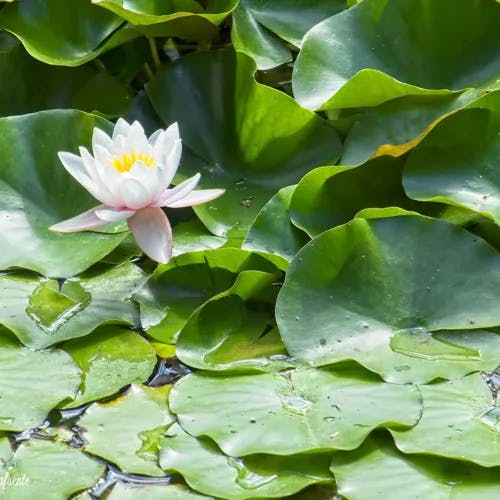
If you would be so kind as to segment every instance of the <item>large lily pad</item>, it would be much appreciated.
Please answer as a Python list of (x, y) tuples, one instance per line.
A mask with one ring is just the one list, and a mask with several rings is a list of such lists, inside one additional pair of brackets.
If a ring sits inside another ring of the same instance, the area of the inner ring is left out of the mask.
[(256, 83), (253, 76), (255, 69), (253, 61), (247, 55), (226, 51), (191, 54), (180, 59), (158, 74), (149, 84), (148, 94), (156, 110), (165, 123), (178, 122), (183, 140), (202, 160), (183, 155), (182, 175), (187, 176), (199, 171), (203, 174), (200, 183), (203, 187), (222, 187), (227, 191), (220, 199), (194, 208), (196, 213), (214, 234), (243, 237), (257, 213), (279, 188), (296, 183), (304, 174), (315, 166), (336, 161), (341, 150), (337, 132), (322, 119), (301, 107), (290, 97), (276, 90)]
[[(431, 0), (368, 0), (327, 19), (310, 30), (305, 37), (294, 69), (293, 82), (294, 94), (300, 104), (310, 109), (325, 109), (376, 105), (404, 95), (448, 94), (450, 90), (457, 90), (469, 87), (495, 88), (500, 66), (500, 40), (498, 33), (500, 10), (496, 2), (488, 0), (443, 0), (437, 3)], [(452, 10), (456, 15), (450, 16)]]
[(233, 286), (226, 291), (209, 300), (192, 314), (177, 339), (176, 353), (180, 360), (192, 367), (209, 370), (254, 371), (274, 371), (295, 365), (287, 355), (274, 321), (274, 305), (279, 283), (279, 275), (252, 270), (242, 272), (237, 278)]
[(2, 490), (2, 498), (6, 500), (31, 500), (35, 498), (42, 500), (66, 500), (74, 494), (95, 484), (104, 471), (104, 465), (92, 459), (83, 453), (60, 443), (41, 440), (32, 440), (21, 444), (9, 461), (4, 464), (0, 464), (0, 478), (4, 472), (10, 480), (10, 486)]
[(68, 277), (81, 272), (110, 252), (127, 235), (84, 232), (69, 234), (60, 234), (49, 231), (49, 226), (92, 207), (97, 203), (84, 188), (69, 175), (57, 158), (57, 151), (77, 151), (79, 145), (88, 145), (94, 127), (108, 128), (108, 123), (104, 120), (81, 112), (56, 110), (0, 119), (0, 148), (2, 152), (2, 168), (0, 174), (0, 239), (2, 250), (0, 257), (0, 270), (16, 266), (34, 270), (47, 276)]
[(12, 33), (21, 40), (27, 51), (34, 57), (46, 63), (55, 65), (76, 66), (84, 63), (96, 57), (101, 53), (129, 40), (139, 35), (135, 30), (126, 28), (119, 29), (123, 23), (122, 19), (109, 12), (94, 5), (89, 0), (73, 0), (69, 2), (61, 2), (57, 0), (31, 0), (20, 2), (13, 2), (2, 9), (0, 20), (0, 27)]
[(126, 483), (118, 482), (113, 488), (111, 492), (107, 497), (108, 500), (141, 500), (145, 499), (150, 500), (200, 500), (204, 499), (207, 500), (212, 498), (197, 494), (182, 485), (131, 485)]
[(403, 178), (404, 187), (410, 197), (421, 200), (438, 201), (466, 207), (492, 219), (498, 224), (500, 217), (499, 201), (500, 197), (500, 177), (496, 168), (500, 158), (500, 91), (492, 93), (473, 103), (466, 109), (450, 116), (437, 125), (409, 156)]
[(397, 446), (405, 453), (426, 453), (470, 461), (486, 467), (500, 466), (500, 407), (493, 404), (491, 391), (478, 372), (459, 379), (420, 387), (423, 397), (423, 410), (422, 417), (413, 429), (403, 432), (393, 432)]
[(184, 326), (190, 315), (207, 300), (231, 287), (239, 273), (245, 270), (257, 269), (267, 272), (274, 272), (275, 268), (270, 262), (263, 258), (250, 252), (231, 248), (220, 249), (189, 253), (174, 257), (169, 264), (158, 266), (146, 285), (135, 296), (141, 307), (141, 322), (143, 327), (149, 335), (161, 341), (172, 342)]
[(243, 249), (261, 253), (271, 260), (281, 269), (285, 270), (293, 257), (308, 240), (307, 235), (291, 223), (290, 216), (290, 203), (296, 186), (289, 186), (278, 191), (261, 210), (253, 222), (242, 244)]
[(0, 276), (0, 323), (10, 329), (25, 345), (36, 348), (42, 348), (61, 341), (84, 336), (103, 323), (136, 324), (135, 306), (127, 299), (145, 282), (145, 274), (130, 262), (99, 274), (85, 278), (77, 278), (65, 281), (60, 285), (58, 281), (52, 280), (17, 276), (13, 274)]
[(232, 40), (235, 48), (247, 54), (255, 60), (259, 69), (268, 69), (292, 60), (292, 54), (285, 41), (299, 47), (303, 37), (309, 29), (323, 20), (345, 8), (345, 0), (318, 0), (312, 3), (308, 0), (302, 0), (291, 2), (287, 0), (275, 0), (271, 2), (264, 0), (241, 0), (233, 13), (232, 34)]
[(340, 494), (350, 500), (391, 500), (432, 498), (432, 500), (475, 500), (479, 498), (483, 500), (495, 500), (498, 496), (498, 468), (487, 469), (472, 464), (419, 455), (406, 455), (396, 450), (384, 436), (370, 437), (358, 450), (342, 453), (336, 453), (333, 457), (331, 469), (335, 476)]
[(79, 424), (85, 429), (84, 436), (88, 443), (84, 446), (86, 451), (104, 458), (118, 465), (123, 472), (136, 473), (154, 476), (164, 476), (163, 471), (157, 466), (158, 456), (158, 445), (160, 438), (173, 420), (167, 405), (167, 396), (170, 386), (154, 388), (132, 385), (128, 393), (108, 403), (94, 404), (88, 409), (83, 417), (79, 419)]
[(81, 369), (84, 377), (80, 391), (75, 400), (68, 403), (65, 407), (75, 407), (114, 394), (128, 384), (145, 382), (150, 376), (155, 366), (157, 360), (155, 351), (151, 345), (137, 333), (118, 326), (99, 327), (90, 335), (70, 341), (64, 344), (64, 350), (70, 354)]
[(196, 491), (219, 498), (239, 500), (262, 497), (281, 498), (294, 493), (311, 484), (330, 482), (333, 478), (326, 472), (325, 467), (329, 460), (329, 456), (315, 455), (313, 461), (311, 456), (305, 455), (286, 457), (259, 455), (243, 458), (230, 457), (223, 454), (212, 441), (194, 438), (182, 430), (178, 424), (174, 424), (168, 430), (166, 436), (161, 440), (160, 464), (166, 471), (176, 471), (182, 474), (187, 483)]
[(257, 453), (268, 453), (278, 455), (287, 455), (301, 452), (356, 448), (374, 428), (381, 426), (402, 427), (414, 425), (419, 420), (421, 409), (421, 396), (415, 386), (384, 383), (374, 375), (358, 370), (341, 372), (313, 369), (300, 369), (287, 374), (264, 374), (222, 378), (199, 373), (191, 374), (181, 379), (173, 388), (170, 395), (170, 404), (182, 427), (191, 435), (211, 437), (227, 455), (242, 456)]
[[(478, 349), (468, 347), (455, 337), (452, 341), (431, 334), (441, 330), (469, 330), (500, 325), (500, 315), (495, 304), (500, 288), (500, 257), (495, 250), (477, 237), (446, 222), (415, 215), (400, 216), (368, 220), (358, 218), (347, 224), (322, 233), (301, 250), (291, 264), (277, 302), (277, 320), (285, 345), (292, 356), (316, 365), (321, 365), (352, 358), (392, 381), (402, 376), (407, 380), (408, 374), (420, 360), (446, 361), (459, 363), (481, 360)], [(446, 377), (449, 364), (434, 362), (434, 366), (442, 368), (441, 376)], [(476, 300), (479, 292), (482, 300)], [(401, 356), (392, 356), (391, 351)]]
[[(126, 88), (122, 86), (109, 75), (87, 65), (76, 68), (65, 68), (46, 65), (29, 56), (22, 46), (17, 46), (6, 52), (0, 53), (0, 74), (9, 76), (3, 80), (0, 98), (0, 116), (18, 115), (53, 108), (74, 108), (89, 112), (96, 110), (105, 115), (116, 116), (126, 113), (130, 106), (131, 98)], [(43, 80), (43, 92), (39, 87)], [(32, 78), (35, 73), (38, 78)]]
[(0, 430), (22, 431), (39, 425), (53, 408), (65, 400), (72, 399), (76, 394), (81, 382), (81, 377), (79, 369), (68, 354), (60, 350), (44, 351), (34, 351), (20, 346), (9, 338), (2, 329), (0, 336)]

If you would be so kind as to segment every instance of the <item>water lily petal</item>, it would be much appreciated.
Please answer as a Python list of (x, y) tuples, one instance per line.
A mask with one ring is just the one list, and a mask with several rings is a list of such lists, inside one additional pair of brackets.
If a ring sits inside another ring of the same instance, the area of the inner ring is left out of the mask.
[(150, 144), (150, 145), (154, 147), (160, 135), (164, 133), (164, 130), (162, 129), (158, 129), (149, 136), (148, 141)]
[(113, 142), (111, 138), (103, 131), (99, 128), (95, 127), (93, 131), (92, 140), (92, 144), (94, 156), (96, 157), (96, 146), (100, 146), (109, 152), (113, 149)]
[(102, 209), (96, 209), (95, 214), (101, 219), (107, 222), (118, 222), (127, 219), (135, 214), (135, 210), (126, 210), (122, 209), (122, 210), (111, 207), (106, 207)]
[(123, 118), (119, 118), (116, 123), (114, 128), (112, 137), (113, 141), (117, 139), (119, 135), (126, 136), (127, 136), (129, 132), (130, 126)]
[(156, 206), (167, 206), (167, 204), (171, 204), (177, 202), (183, 198), (192, 191), (194, 190), (200, 179), (201, 175), (199, 173), (194, 176), (182, 182), (174, 188), (170, 189), (166, 189), (155, 202), (153, 205)]
[(149, 154), (153, 151), (148, 141), (142, 126), (138, 121), (134, 121), (130, 127), (128, 137), (128, 148), (132, 151), (137, 153), (141, 152), (145, 154)]
[(165, 131), (165, 142), (164, 147), (165, 147), (167, 151), (171, 150), (176, 141), (180, 139), (178, 124), (177, 122), (173, 122)]
[(133, 216), (128, 219), (128, 224), (137, 243), (144, 253), (157, 262), (162, 263), (166, 263), (170, 260), (172, 252), (172, 233), (170, 224), (167, 217), (160, 208), (149, 207), (137, 211)]
[(122, 206), (128, 209), (138, 210), (147, 206), (150, 205), (151, 195), (147, 187), (135, 178), (128, 177), (123, 180), (119, 186), (120, 196), (121, 196)]
[(57, 232), (67, 233), (76, 232), (87, 230), (102, 226), (108, 224), (108, 222), (100, 218), (96, 215), (96, 211), (107, 208), (105, 205), (100, 205), (76, 216), (53, 225), (49, 227), (49, 230)]
[(207, 190), (199, 190), (193, 191), (188, 194), (178, 201), (176, 202), (166, 204), (165, 206), (171, 208), (181, 208), (186, 207), (193, 206), (207, 202), (217, 198), (222, 195), (226, 191), (223, 189), (209, 189)]
[(182, 142), (179, 138), (174, 144), (169, 154), (165, 159), (165, 166), (164, 170), (166, 187), (171, 183), (174, 177), (179, 165), (182, 153)]

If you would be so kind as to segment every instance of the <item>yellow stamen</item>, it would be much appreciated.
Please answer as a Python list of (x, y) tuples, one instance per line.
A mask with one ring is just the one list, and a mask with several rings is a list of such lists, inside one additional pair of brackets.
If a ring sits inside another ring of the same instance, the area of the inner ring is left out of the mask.
[(111, 159), (111, 165), (120, 173), (126, 172), (130, 171), (132, 167), (136, 161), (140, 161), (150, 168), (155, 166), (155, 161), (153, 155), (148, 155), (141, 153), (137, 154), (134, 152), (129, 153), (123, 153), (120, 157), (116, 156)]

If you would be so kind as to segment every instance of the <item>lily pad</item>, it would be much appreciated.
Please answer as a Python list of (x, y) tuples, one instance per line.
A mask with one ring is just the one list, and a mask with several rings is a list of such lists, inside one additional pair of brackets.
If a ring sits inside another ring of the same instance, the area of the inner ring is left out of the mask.
[(70, 176), (57, 158), (57, 151), (76, 151), (79, 145), (88, 145), (94, 127), (108, 128), (108, 122), (95, 116), (76, 111), (55, 110), (40, 112), (24, 116), (0, 118), (0, 148), (2, 152), (2, 168), (0, 174), (0, 218), (2, 251), (0, 258), (0, 269), (22, 267), (34, 270), (47, 276), (69, 277), (82, 271), (105, 256), (125, 237), (127, 233), (113, 234), (86, 232), (70, 234), (59, 234), (47, 230), (50, 225), (75, 215), (75, 211), (91, 208), (97, 203), (84, 188)]
[(4, 473), (9, 479), (9, 486), (2, 490), (2, 498), (6, 500), (31, 500), (35, 498), (42, 500), (66, 500), (74, 494), (82, 490), (93, 486), (104, 472), (104, 465), (92, 459), (85, 454), (60, 443), (43, 440), (31, 440), (21, 444), (12, 457), (6, 464), (0, 466), (0, 478)]
[(300, 46), (303, 37), (310, 28), (327, 18), (345, 8), (345, 0), (320, 0), (312, 3), (308, 0), (299, 0), (292, 3), (286, 0), (275, 0), (271, 2), (264, 0), (241, 0), (232, 15), (232, 31), (231, 35), (234, 47), (238, 50), (244, 52), (255, 60), (259, 69), (268, 69), (292, 60), (292, 54), (286, 43), (287, 41), (296, 46)]
[(183, 254), (173, 258), (169, 264), (157, 267), (147, 283), (134, 297), (139, 303), (141, 307), (141, 320), (142, 326), (151, 337), (164, 342), (173, 342), (191, 314), (200, 306), (210, 298), (226, 290), (232, 286), (238, 274), (244, 270), (257, 269), (267, 272), (275, 272), (275, 267), (268, 261), (262, 257), (243, 250), (230, 248), (217, 249)]
[(162, 468), (168, 471), (177, 471), (182, 475), (191, 488), (202, 493), (220, 498), (239, 500), (262, 497), (281, 498), (294, 493), (311, 484), (331, 482), (332, 478), (326, 471), (330, 457), (326, 455), (314, 455), (314, 461), (307, 454), (289, 457), (280, 457), (269, 455), (257, 455), (241, 459), (224, 455), (211, 440), (197, 439), (184, 432), (178, 424), (173, 424), (161, 442), (160, 461)]
[(287, 356), (274, 319), (274, 305), (279, 283), (279, 275), (252, 270), (242, 272), (237, 278), (233, 286), (226, 291), (209, 300), (192, 314), (181, 331), (176, 344), (176, 354), (181, 361), (192, 367), (208, 370), (255, 371), (274, 371), (292, 366), (296, 364)]
[(137, 289), (144, 283), (146, 276), (139, 268), (130, 263), (126, 263), (99, 274), (92, 276), (67, 280), (60, 285), (58, 281), (31, 277), (23, 277), (12, 274), (0, 276), (0, 323), (10, 329), (25, 345), (36, 348), (43, 348), (64, 340), (85, 336), (101, 324), (114, 322), (118, 323), (135, 324), (136, 317), (134, 305), (128, 300)]
[(66, 407), (75, 407), (114, 394), (128, 384), (145, 382), (150, 376), (155, 366), (157, 360), (155, 351), (151, 345), (139, 334), (118, 326), (99, 327), (90, 335), (70, 341), (64, 344), (63, 349), (71, 355), (83, 372), (83, 382), (78, 395), (75, 400), (68, 403)]
[(81, 383), (81, 375), (79, 369), (68, 354), (58, 349), (50, 351), (34, 351), (20, 346), (1, 331), (0, 336), (0, 430), (22, 431), (40, 425), (51, 410), (62, 402), (74, 398)]
[(492, 403), (492, 393), (478, 372), (459, 379), (430, 385), (420, 386), (423, 398), (423, 409), (422, 418), (413, 429), (403, 432), (394, 431), (393, 435), (399, 449), (405, 453), (425, 453), (470, 461), (486, 467), (500, 466), (500, 408)]
[(437, 125), (409, 156), (403, 176), (404, 187), (409, 196), (415, 199), (448, 203), (466, 207), (492, 219), (498, 224), (500, 217), (499, 201), (500, 197), (500, 178), (495, 167), (500, 159), (500, 91), (496, 91), (471, 104), (468, 108), (450, 116)]
[[(29, 56), (22, 46), (16, 46), (9, 51), (0, 53), (0, 74), (9, 76), (3, 80), (2, 92), (0, 99), (0, 116), (19, 115), (52, 108), (73, 108), (89, 112), (98, 111), (102, 114), (109, 116), (118, 116), (127, 112), (130, 106), (131, 98), (127, 90), (109, 75), (98, 71), (89, 65), (82, 66), (78, 68), (65, 68), (46, 65)], [(43, 91), (40, 90), (40, 81), (43, 81)], [(37, 78), (32, 78), (35, 73)]]
[(183, 141), (199, 158), (183, 155), (182, 175), (188, 176), (199, 170), (202, 174), (200, 186), (226, 188), (226, 193), (218, 200), (195, 207), (196, 214), (215, 235), (237, 238), (244, 237), (249, 226), (259, 211), (279, 188), (296, 183), (307, 171), (322, 164), (335, 162), (340, 152), (340, 144), (336, 131), (322, 119), (301, 107), (290, 97), (274, 89), (259, 84), (254, 80), (255, 64), (246, 54), (225, 51), (197, 52), (183, 57), (158, 73), (148, 86), (148, 94), (154, 107), (165, 123), (178, 121)]
[(290, 202), (296, 186), (289, 186), (278, 191), (261, 210), (252, 224), (242, 245), (245, 250), (258, 252), (265, 255), (281, 269), (285, 270), (293, 257), (308, 240), (307, 236), (290, 222)]
[[(500, 63), (500, 40), (498, 33), (500, 14), (497, 3), (489, 0), (444, 0), (436, 3), (431, 0), (412, 0), (404, 2), (397, 0), (371, 0), (365, 1), (318, 24), (307, 33), (294, 68), (293, 83), (294, 94), (299, 103), (308, 109), (324, 109), (372, 106), (406, 95), (449, 94), (450, 90), (461, 90), (469, 87), (496, 88)], [(457, 14), (450, 17), (450, 10)]]
[(123, 472), (160, 476), (164, 475), (163, 471), (157, 466), (158, 456), (158, 444), (161, 437), (173, 420), (167, 405), (167, 396), (171, 386), (152, 388), (136, 385), (132, 385), (128, 393), (107, 403), (93, 404), (79, 420), (78, 424), (85, 429), (84, 436), (87, 441), (84, 449), (88, 452), (101, 457), (118, 465)]
[(487, 469), (473, 464), (420, 455), (406, 455), (396, 450), (384, 436), (369, 437), (359, 449), (348, 452), (334, 454), (331, 468), (335, 476), (340, 494), (351, 500), (390, 500), (431, 498), (435, 500), (475, 500), (479, 498), (486, 500), (495, 500), (498, 495), (498, 476), (500, 469), (496, 468)]
[(299, 369), (289, 373), (249, 375), (222, 378), (198, 373), (188, 375), (176, 383), (170, 394), (170, 404), (181, 425), (189, 434), (197, 436), (210, 436), (226, 454), (233, 456), (242, 456), (258, 453), (285, 455), (309, 451), (324, 451), (330, 449), (353, 449), (359, 446), (375, 427), (405, 427), (415, 425), (421, 414), (421, 398), (418, 390), (415, 386), (390, 384), (381, 381), (374, 375), (357, 369), (341, 372), (313, 369)]
[(212, 498), (198, 494), (181, 485), (135, 485), (119, 482), (113, 488), (111, 492), (107, 497), (108, 500), (142, 500), (146, 498), (149, 500), (198, 500)]
[(61, 2), (57, 0), (32, 0), (28, 2), (14, 2), (3, 7), (0, 22), (0, 28), (5, 29), (19, 38), (31, 56), (48, 64), (70, 66), (77, 66), (95, 58), (101, 53), (138, 36), (138, 32), (130, 28), (120, 29), (123, 24), (123, 20), (111, 13), (94, 5), (89, 0), (73, 0), (69, 2)]
[[(461, 363), (481, 360), (478, 349), (466, 347), (467, 342), (454, 344), (432, 334), (444, 330), (472, 330), (500, 325), (500, 318), (495, 299), (500, 290), (500, 257), (494, 249), (477, 237), (444, 221), (409, 214), (377, 219), (355, 219), (351, 222), (320, 234), (302, 249), (292, 262), (277, 301), (277, 321), (284, 342), (291, 355), (316, 366), (352, 358), (390, 380), (397, 380), (402, 370), (415, 365), (410, 361), (429, 360)], [(433, 363), (442, 368), (441, 376), (446, 377), (448, 364)], [(390, 355), (391, 350), (402, 355), (398, 357)], [(477, 300), (477, 293), (481, 293), (481, 301)]]
[(209, 233), (203, 224), (198, 220), (192, 220), (194, 221), (184, 222), (176, 225), (173, 231), (173, 254), (175, 257), (181, 254), (218, 248), (226, 244), (227, 240)]

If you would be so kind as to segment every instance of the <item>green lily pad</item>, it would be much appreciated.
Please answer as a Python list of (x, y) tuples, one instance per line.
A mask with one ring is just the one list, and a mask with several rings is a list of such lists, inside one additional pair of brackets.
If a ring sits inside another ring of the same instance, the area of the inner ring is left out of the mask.
[(31, 440), (21, 444), (9, 461), (5, 465), (0, 464), (0, 478), (4, 475), (9, 478), (9, 484), (2, 492), (2, 498), (6, 500), (31, 500), (35, 498), (42, 500), (66, 500), (74, 494), (82, 490), (93, 486), (104, 472), (104, 465), (92, 459), (85, 454), (60, 443), (43, 440)]
[(151, 388), (143, 386), (132, 385), (128, 393), (107, 403), (94, 403), (79, 420), (77, 424), (85, 428), (84, 437), (87, 441), (84, 449), (88, 452), (101, 457), (118, 465), (123, 472), (142, 474), (154, 476), (163, 476), (164, 472), (158, 467), (158, 444), (161, 437), (173, 420), (172, 416), (168, 410), (167, 397), (170, 387)]
[(189, 434), (197, 436), (210, 436), (226, 454), (233, 456), (243, 456), (256, 453), (268, 453), (276, 455), (286, 455), (309, 451), (322, 451), (330, 449), (353, 449), (359, 446), (375, 427), (402, 427), (415, 425), (421, 414), (421, 396), (416, 386), (387, 384), (374, 375), (358, 369), (341, 372), (313, 369), (299, 369), (289, 373), (275, 374), (245, 375), (234, 377), (216, 377), (201, 373), (187, 375), (176, 383), (170, 394), (170, 405), (180, 424)]
[(252, 224), (241, 247), (246, 250), (258, 252), (265, 255), (281, 269), (285, 270), (293, 257), (308, 240), (306, 235), (290, 222), (290, 202), (296, 186), (289, 186), (278, 191), (261, 210)]
[(145, 382), (150, 376), (155, 366), (157, 360), (155, 351), (148, 341), (136, 333), (121, 327), (113, 326), (97, 328), (92, 334), (65, 343), (63, 349), (70, 354), (83, 372), (83, 382), (78, 396), (64, 407), (75, 407), (97, 399), (112, 395), (128, 384)]
[(500, 179), (495, 168), (500, 158), (500, 91), (496, 91), (472, 103), (468, 108), (450, 116), (437, 125), (409, 156), (403, 176), (404, 187), (410, 197), (426, 201), (437, 201), (466, 207), (494, 220), (498, 224), (500, 217), (499, 201), (500, 197)]
[(20, 2), (14, 2), (3, 7), (0, 22), (0, 28), (4, 29), (15, 35), (22, 43), (30, 54), (35, 58), (52, 65), (76, 66), (95, 58), (101, 53), (138, 36), (138, 32), (130, 28), (120, 29), (123, 24), (123, 20), (111, 13), (99, 8), (87, 0), (73, 0), (69, 2), (61, 2), (57, 0), (31, 0)]
[(257, 269), (266, 272), (275, 272), (275, 267), (268, 261), (262, 257), (243, 250), (231, 248), (221, 248), (219, 249), (183, 254), (173, 258), (169, 264), (158, 266), (147, 283), (134, 297), (139, 303), (141, 308), (141, 320), (142, 326), (151, 337), (164, 342), (173, 342), (191, 314), (200, 306), (210, 298), (226, 290), (232, 286), (238, 274), (244, 270)]
[(160, 23), (165, 23), (183, 18), (189, 18), (195, 15), (207, 20), (215, 24), (222, 22), (236, 6), (238, 0), (208, 0), (206, 10), (200, 4), (200, 3), (194, 0), (176, 0), (172, 1), (158, 0), (150, 0), (146, 2), (139, 0), (93, 0), (94, 3), (109, 10), (134, 25), (152, 25)]
[(148, 86), (148, 94), (154, 107), (165, 123), (178, 121), (183, 141), (199, 158), (183, 155), (182, 175), (188, 176), (199, 170), (202, 174), (200, 186), (226, 188), (226, 193), (217, 200), (195, 207), (195, 211), (206, 226), (216, 235), (242, 239), (258, 212), (277, 190), (284, 186), (296, 183), (307, 171), (322, 164), (335, 162), (340, 152), (340, 143), (336, 131), (315, 114), (303, 109), (290, 97), (274, 89), (259, 84), (254, 80), (255, 65), (247, 55), (226, 51), (197, 52), (183, 57), (158, 73)]
[(192, 367), (208, 370), (255, 371), (274, 371), (294, 366), (292, 360), (287, 356), (274, 319), (274, 305), (279, 283), (279, 275), (252, 270), (243, 272), (239, 275), (231, 288), (209, 300), (193, 313), (180, 333), (176, 345), (176, 354), (181, 361)]
[(0, 333), (0, 430), (22, 431), (40, 425), (51, 410), (62, 402), (74, 398), (81, 383), (81, 375), (79, 369), (68, 354), (58, 349), (47, 351), (34, 351), (20, 346), (9, 338), (3, 330)]
[(404, 164), (402, 159), (386, 157), (373, 159), (356, 168), (340, 166), (320, 167), (306, 174), (297, 186), (292, 196), (290, 204), (290, 216), (293, 223), (312, 237), (317, 235), (328, 229), (345, 223), (352, 219), (360, 210), (370, 207), (381, 207), (396, 206), (411, 210), (418, 210), (423, 204), (410, 199), (404, 192), (401, 179)]
[(134, 325), (136, 318), (134, 305), (128, 300), (137, 289), (144, 283), (146, 276), (139, 268), (130, 263), (126, 263), (99, 274), (92, 276), (67, 280), (60, 285), (56, 280), (52, 280), (17, 276), (13, 274), (0, 276), (0, 323), (8, 328), (28, 347), (43, 348), (64, 340), (85, 336), (101, 324), (114, 322)]
[[(408, 379), (404, 371), (409, 370), (420, 360), (430, 366), (429, 360), (442, 369), (440, 376), (446, 378), (450, 363), (474, 362), (479, 368), (481, 356), (477, 348), (467, 346), (467, 340), (455, 344), (431, 333), (446, 330), (472, 330), (500, 325), (500, 317), (495, 301), (500, 288), (500, 257), (495, 250), (477, 237), (444, 221), (409, 214), (377, 219), (355, 219), (351, 222), (320, 234), (301, 250), (292, 262), (277, 301), (277, 322), (284, 342), (291, 355), (315, 365), (323, 365), (351, 358), (391, 380)], [(480, 349), (484, 352), (484, 345), (480, 342)], [(390, 351), (401, 355), (397, 358)], [(476, 300), (479, 292), (482, 300)]]
[(40, 112), (25, 116), (0, 118), (0, 147), (2, 151), (2, 168), (0, 174), (0, 216), (2, 252), (0, 258), (0, 269), (22, 267), (34, 270), (47, 276), (69, 277), (82, 271), (105, 256), (125, 237), (127, 233), (111, 234), (84, 232), (69, 234), (60, 234), (49, 231), (49, 226), (92, 207), (98, 203), (62, 166), (57, 157), (57, 151), (76, 151), (79, 145), (88, 145), (94, 127), (109, 128), (106, 121), (81, 112), (57, 110)]
[(500, 466), (500, 408), (492, 403), (492, 393), (478, 372), (459, 379), (430, 385), (419, 386), (423, 397), (423, 411), (421, 419), (413, 429), (402, 432), (393, 431), (393, 436), (399, 449), (405, 453), (425, 453), (470, 461), (486, 467)]
[[(52, 108), (73, 108), (89, 112), (96, 111), (108, 116), (118, 116), (127, 112), (130, 106), (131, 98), (127, 90), (106, 73), (100, 72), (88, 65), (77, 68), (65, 68), (46, 65), (29, 56), (22, 46), (16, 46), (9, 51), (0, 53), (0, 74), (9, 75), (3, 82), (2, 93), (0, 97), (0, 116), (19, 115)], [(43, 92), (40, 88), (40, 81), (43, 81)], [(32, 78), (35, 73), (37, 78)]]
[(396, 99), (365, 111), (361, 117), (350, 130), (345, 140), (343, 154), (340, 164), (345, 165), (355, 165), (363, 163), (371, 158), (383, 155), (400, 156), (411, 149), (440, 121), (450, 113), (459, 109), (481, 96), (482, 92), (474, 90), (462, 93), (440, 96), (409, 96)]
[(414, 455), (406, 455), (396, 450), (384, 436), (369, 437), (359, 449), (348, 452), (334, 454), (331, 468), (335, 476), (340, 494), (350, 500), (390, 500), (431, 498), (435, 500), (475, 500), (479, 498), (486, 500), (495, 500), (498, 495), (498, 476), (500, 469), (496, 468), (487, 469), (476, 465), (433, 457)]
[(116, 483), (111, 492), (107, 497), (108, 500), (142, 500), (146, 498), (149, 500), (194, 500), (207, 499), (212, 498), (198, 494), (181, 485), (135, 485), (119, 482)]
[(294, 493), (311, 484), (330, 482), (333, 478), (326, 471), (330, 457), (326, 455), (316, 455), (312, 456), (300, 455), (289, 457), (280, 457), (269, 455), (257, 455), (241, 459), (224, 455), (213, 442), (194, 438), (182, 430), (178, 424), (173, 424), (161, 442), (160, 461), (162, 468), (168, 471), (177, 471), (182, 475), (190, 487), (199, 492), (221, 498), (237, 500), (251, 498), (281, 498)]
[(264, 0), (241, 0), (232, 15), (232, 31), (231, 35), (234, 47), (238, 50), (244, 52), (255, 60), (259, 69), (269, 69), (292, 60), (291, 50), (287, 46), (286, 41), (296, 46), (300, 46), (303, 37), (310, 28), (327, 18), (345, 8), (345, 0), (319, 0), (312, 3), (308, 0), (295, 1), (292, 3), (287, 0), (275, 0), (271, 2)]
[[(449, 94), (450, 90), (461, 90), (469, 87), (496, 88), (500, 64), (500, 40), (498, 33), (500, 10), (497, 3), (489, 0), (444, 0), (437, 3), (430, 0), (414, 0), (403, 2), (396, 0), (369, 0), (331, 17), (311, 29), (304, 38), (302, 48), (294, 67), (293, 84), (294, 95), (300, 104), (309, 109), (324, 109), (374, 106), (405, 95)], [(457, 14), (450, 17), (450, 10)]]
[(175, 257), (185, 253), (195, 252), (200, 251), (218, 248), (226, 244), (226, 239), (214, 235), (208, 232), (207, 230), (199, 220), (195, 220), (177, 224), (173, 231), (173, 254)]

